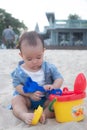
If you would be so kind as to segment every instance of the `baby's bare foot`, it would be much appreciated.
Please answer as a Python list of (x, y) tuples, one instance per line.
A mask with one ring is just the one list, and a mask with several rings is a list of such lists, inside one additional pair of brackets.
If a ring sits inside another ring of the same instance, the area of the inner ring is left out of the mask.
[(22, 117), (23, 120), (26, 124), (31, 125), (33, 117), (34, 117), (34, 114), (32, 113), (24, 113)]

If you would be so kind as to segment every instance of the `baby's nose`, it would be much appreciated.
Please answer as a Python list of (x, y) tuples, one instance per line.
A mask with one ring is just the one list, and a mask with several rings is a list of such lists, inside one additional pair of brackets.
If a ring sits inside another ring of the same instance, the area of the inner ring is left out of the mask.
[(34, 64), (37, 63), (37, 59), (34, 59), (33, 62)]

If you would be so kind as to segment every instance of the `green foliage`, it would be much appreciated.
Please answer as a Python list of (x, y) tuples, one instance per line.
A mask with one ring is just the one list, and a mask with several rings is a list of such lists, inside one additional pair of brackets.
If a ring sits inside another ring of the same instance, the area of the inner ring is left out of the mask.
[(69, 20), (80, 20), (81, 19), (80, 16), (79, 16), (76, 14), (72, 15), (74, 14), (70, 14), (68, 17)]
[(72, 15), (74, 14), (70, 14), (68, 17), (69, 22), (68, 20), (68, 22), (70, 25), (71, 26), (78, 27), (76, 26), (85, 27), (87, 28), (87, 20), (82, 20), (80, 16), (76, 14)]
[(26, 27), (25, 24), (22, 22), (21, 22), (17, 19), (13, 17), (12, 16), (11, 14), (6, 12), (5, 10), (0, 8), (0, 38), (1, 40), (2, 35), (3, 28), (4, 30), (7, 26), (11, 25), (12, 26), (14, 31), (15, 31), (16, 34), (20, 35), (20, 30), (23, 29), (27, 29), (27, 25)]

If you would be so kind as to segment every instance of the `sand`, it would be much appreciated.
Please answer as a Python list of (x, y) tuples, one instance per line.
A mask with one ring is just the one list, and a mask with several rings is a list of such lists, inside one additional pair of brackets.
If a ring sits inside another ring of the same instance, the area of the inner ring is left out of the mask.
[[(85, 117), (83, 121), (77, 122), (71, 122), (59, 123), (54, 119), (48, 119), (46, 124), (43, 125), (39, 123), (35, 126), (29, 126), (25, 124), (25, 123), (18, 119), (13, 115), (12, 110), (10, 110), (8, 109), (8, 105), (11, 104), (12, 95), (13, 91), (12, 83), (10, 74), (16, 66), (19, 60), (21, 60), (20, 56), (19, 55), (19, 50), (12, 50), (0, 49), (0, 130), (21, 130), (19, 129), (25, 130), (29, 129), (30, 130), (40, 130), (42, 129), (47, 130), (51, 129), (50, 130), (56, 129), (54, 130), (72, 130), (76, 129), (83, 130), (87, 130), (87, 98), (84, 99), (85, 103), (84, 105), (85, 109)], [(85, 50), (46, 50), (45, 53), (44, 59), (56, 65), (59, 70), (62, 74), (64, 78), (64, 82), (62, 86), (62, 88), (67, 86), (70, 90), (73, 90), (74, 82), (77, 75), (82, 72), (83, 73), (84, 73), (87, 78), (87, 51)], [(87, 92), (87, 89), (86, 90)]]

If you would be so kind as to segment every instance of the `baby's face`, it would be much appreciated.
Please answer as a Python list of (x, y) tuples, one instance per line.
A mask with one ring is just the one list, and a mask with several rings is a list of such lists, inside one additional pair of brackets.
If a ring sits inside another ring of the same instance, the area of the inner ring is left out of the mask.
[(23, 41), (24, 43), (23, 42), (21, 48), (22, 52), (21, 55), (25, 63), (25, 69), (27, 67), (28, 70), (33, 71), (38, 71), (41, 67), (43, 61), (44, 49), (42, 44), (40, 40), (38, 39), (37, 38), (38, 44), (35, 46), (29, 45), (27, 42), (29, 41)]

